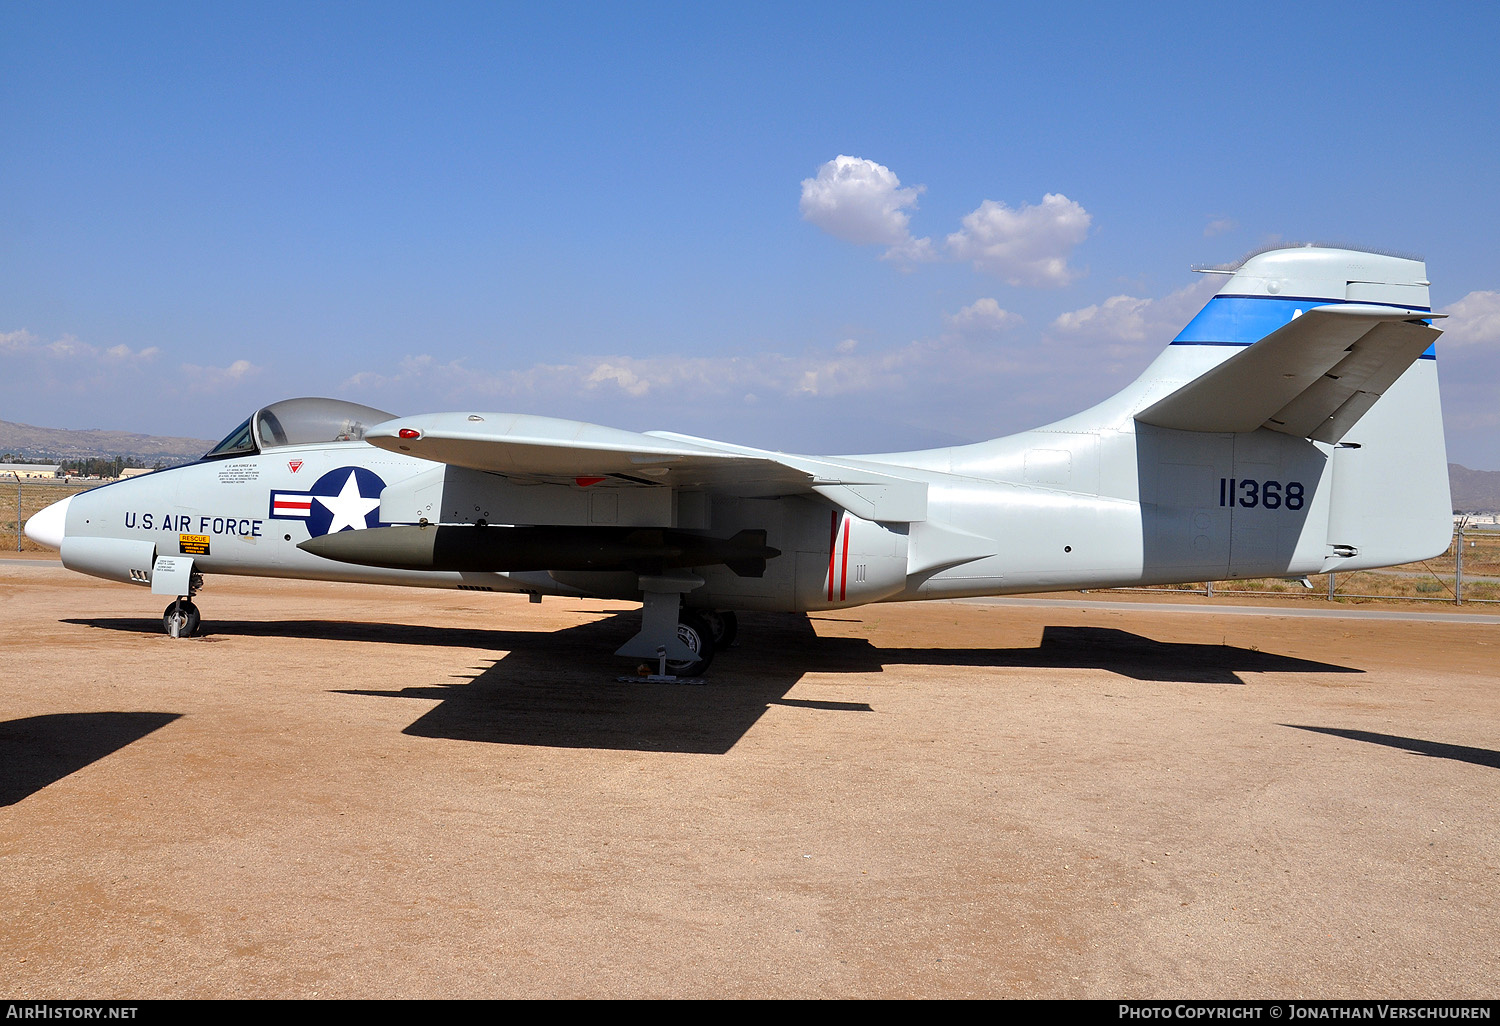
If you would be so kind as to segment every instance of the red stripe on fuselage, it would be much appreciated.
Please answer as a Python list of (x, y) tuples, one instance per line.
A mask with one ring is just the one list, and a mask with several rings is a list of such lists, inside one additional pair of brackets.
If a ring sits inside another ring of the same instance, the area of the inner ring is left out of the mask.
[(840, 579), (840, 601), (845, 600), (846, 594), (848, 551), (851, 524), (847, 517), (844, 521), (844, 531), (842, 561)]

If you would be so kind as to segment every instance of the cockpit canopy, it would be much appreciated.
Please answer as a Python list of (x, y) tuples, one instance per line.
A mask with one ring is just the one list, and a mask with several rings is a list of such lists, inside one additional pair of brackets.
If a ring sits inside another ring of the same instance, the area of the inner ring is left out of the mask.
[(351, 402), (326, 398), (295, 398), (278, 402), (262, 408), (238, 426), (205, 455), (205, 459), (255, 454), (264, 450), (310, 444), (361, 440), (369, 427), (396, 418), (395, 414)]

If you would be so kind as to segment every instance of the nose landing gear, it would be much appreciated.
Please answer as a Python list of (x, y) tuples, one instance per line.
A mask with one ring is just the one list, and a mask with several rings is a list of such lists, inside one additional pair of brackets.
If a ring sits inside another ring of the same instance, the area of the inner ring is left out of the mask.
[(163, 624), (165, 632), (170, 636), (175, 638), (195, 636), (200, 626), (200, 613), (195, 604), (186, 598), (180, 597), (167, 606), (163, 615)]
[(175, 600), (167, 606), (163, 614), (163, 626), (165, 633), (174, 638), (191, 637), (198, 633), (201, 622), (199, 610), (192, 601), (193, 597), (202, 586), (203, 580), (201, 573), (194, 571), (188, 576), (188, 595), (178, 595)]

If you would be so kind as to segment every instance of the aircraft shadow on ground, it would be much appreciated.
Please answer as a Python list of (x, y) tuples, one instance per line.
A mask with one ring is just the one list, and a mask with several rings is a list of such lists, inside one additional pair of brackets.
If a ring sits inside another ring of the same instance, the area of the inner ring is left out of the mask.
[(620, 662), (607, 654), (635, 632), (637, 620), (633, 614), (614, 614), (605, 620), (538, 636), (458, 684), (408, 688), (397, 692), (348, 692), (442, 700), (405, 730), (411, 735), (492, 743), (715, 754), (727, 752), (772, 705), (849, 712), (871, 711), (867, 703), (794, 700), (785, 696), (805, 673), (879, 673), (903, 664), (1009, 668), (1099, 668), (1140, 680), (1239, 685), (1238, 671), (1359, 673), (1357, 669), (1226, 646), (1163, 643), (1110, 628), (1047, 627), (1039, 647), (1019, 649), (883, 649), (862, 638), (819, 637), (805, 616), (741, 616), (741, 643), (716, 658), (708, 686), (618, 682)]
[[(415, 736), (509, 744), (721, 754), (728, 751), (772, 705), (850, 712), (870, 711), (868, 704), (787, 699), (786, 695), (805, 673), (881, 673), (900, 665), (1011, 668), (1101, 669), (1140, 681), (1243, 685), (1240, 672), (1359, 673), (1359, 669), (1228, 646), (1164, 642), (1112, 628), (1050, 626), (1037, 646), (1021, 648), (880, 648), (864, 638), (819, 637), (807, 616), (742, 613), (739, 643), (716, 657), (706, 686), (617, 681), (631, 666), (611, 654), (639, 628), (639, 614), (601, 610), (597, 621), (551, 632), (338, 621), (205, 621), (208, 636), (223, 635), (388, 643), (504, 650), (507, 654), (453, 682), (419, 685), (395, 691), (343, 690), (345, 694), (439, 700), (405, 731)], [(159, 622), (145, 619), (79, 619), (66, 622), (122, 631), (160, 633)]]
[(178, 718), (181, 714), (148, 712), (91, 712), (49, 714), (0, 722), (0, 807), (13, 805), (35, 792), (129, 745)]
[(885, 661), (977, 666), (1086, 669), (1101, 669), (1141, 681), (1243, 685), (1239, 672), (1364, 673), (1361, 669), (1234, 646), (1160, 641), (1119, 629), (1083, 626), (1045, 626), (1041, 642), (1036, 648), (942, 650), (938, 649), (887, 650)]
[(598, 621), (553, 632), (520, 635), (504, 656), (451, 684), (412, 687), (393, 692), (351, 690), (345, 693), (441, 700), (403, 732), (413, 736), (531, 746), (717, 754), (728, 752), (773, 704), (808, 705), (853, 712), (870, 710), (865, 703), (797, 703), (784, 697), (808, 668), (800, 654), (821, 644), (805, 617), (759, 617), (740, 636), (746, 640), (717, 655), (706, 684), (666, 684), (618, 678), (630, 676), (634, 665), (611, 654), (639, 628), (639, 614), (610, 612)]
[[(204, 620), (201, 638), (211, 639), (217, 636), (266, 637), (331, 641), (372, 642), (419, 645), (425, 647), (480, 647), (507, 648), (547, 636), (542, 632), (431, 626), (363, 621), (309, 620), (232, 621)], [(161, 620), (148, 618), (101, 618), (65, 618), (62, 623), (137, 634), (163, 635)]]
[(1367, 731), (1293, 724), (1281, 724), (1289, 728), (1326, 734), (1347, 739), (1396, 748), (1427, 757), (1445, 759), (1500, 769), (1500, 751), (1456, 745), (1420, 739)]

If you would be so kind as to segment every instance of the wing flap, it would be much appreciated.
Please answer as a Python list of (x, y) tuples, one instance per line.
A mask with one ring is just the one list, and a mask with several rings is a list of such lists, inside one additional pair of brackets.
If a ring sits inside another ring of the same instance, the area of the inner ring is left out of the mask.
[(1249, 432), (1261, 427), (1328, 442), (1337, 441), (1441, 333), (1422, 321), (1435, 315), (1425, 311), (1360, 304), (1342, 304), (1313, 308), (1136, 415), (1136, 420), (1159, 427), (1208, 432)]

